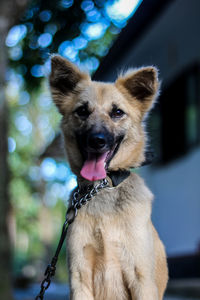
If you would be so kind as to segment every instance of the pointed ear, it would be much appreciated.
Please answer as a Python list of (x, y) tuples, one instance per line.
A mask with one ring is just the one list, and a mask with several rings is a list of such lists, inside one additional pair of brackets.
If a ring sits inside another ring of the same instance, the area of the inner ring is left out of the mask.
[(71, 93), (75, 93), (77, 84), (82, 80), (88, 80), (89, 76), (85, 73), (81, 72), (76, 66), (64, 58), (58, 55), (53, 55), (51, 58), (51, 72), (49, 78), (49, 82), (52, 94), (53, 99), (62, 114), (62, 105), (64, 100), (63, 98)]
[(130, 71), (123, 76), (118, 78), (115, 84), (119, 88), (121, 92), (126, 94), (127, 98), (131, 100), (129, 101), (135, 101), (132, 103), (136, 103), (143, 114), (149, 110), (152, 106), (155, 99), (158, 94), (159, 89), (158, 72), (156, 68), (152, 67), (145, 67), (136, 70)]

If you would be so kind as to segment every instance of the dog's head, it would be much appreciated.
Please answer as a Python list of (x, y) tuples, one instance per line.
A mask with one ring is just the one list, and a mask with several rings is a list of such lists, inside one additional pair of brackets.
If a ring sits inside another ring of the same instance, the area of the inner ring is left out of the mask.
[(152, 67), (147, 67), (129, 71), (124, 76), (119, 76), (114, 84), (92, 81), (88, 74), (83, 73), (74, 65), (60, 56), (52, 56), (52, 68), (50, 76), (50, 85), (53, 99), (63, 117), (62, 122), (62, 128), (65, 140), (67, 154), (72, 170), (76, 175), (81, 176), (88, 180), (93, 181), (102, 179), (106, 177), (106, 172), (110, 170), (126, 169), (139, 166), (144, 160), (145, 135), (143, 125), (143, 120), (145, 115), (150, 109), (158, 92), (159, 84), (157, 76), (157, 70)]

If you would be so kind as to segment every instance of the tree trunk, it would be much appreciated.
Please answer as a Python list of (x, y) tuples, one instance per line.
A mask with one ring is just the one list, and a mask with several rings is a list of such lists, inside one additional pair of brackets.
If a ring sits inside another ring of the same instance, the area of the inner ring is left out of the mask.
[(6, 99), (5, 94), (5, 76), (7, 61), (7, 53), (5, 45), (6, 30), (0, 30), (0, 241), (0, 287), (1, 299), (12, 300), (12, 295), (11, 264), (11, 255), (10, 239), (8, 227), (9, 205), (9, 196), (8, 192), (9, 176), (9, 171), (7, 157), (8, 159), (8, 147), (7, 143), (8, 139), (8, 111)]
[(3, 300), (13, 300), (12, 291), (12, 279), (11, 256), (11, 247), (9, 229), (10, 202), (8, 189), (9, 187), (9, 178), (8, 155), (8, 122), (9, 120), (8, 107), (5, 94), (6, 78), (5, 78), (8, 65), (8, 60), (7, 49), (5, 45), (5, 41), (9, 28), (15, 24), (18, 20), (20, 16), (23, 12), (27, 4), (28, 0), (0, 0), (0, 298)]

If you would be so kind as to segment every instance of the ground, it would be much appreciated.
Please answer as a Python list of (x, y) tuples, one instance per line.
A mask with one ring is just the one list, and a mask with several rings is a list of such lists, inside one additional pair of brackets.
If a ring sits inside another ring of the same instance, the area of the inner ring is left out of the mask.
[[(163, 300), (195, 300), (200, 299), (200, 295), (199, 291), (200, 287), (200, 283), (199, 279), (197, 280), (190, 280), (175, 282), (171, 282), (169, 285), (170, 295), (166, 296)], [(55, 284), (53, 281), (49, 289), (46, 293), (45, 298), (45, 300), (69, 300), (69, 289), (67, 285), (61, 284)], [(15, 292), (15, 300), (33, 300), (39, 291), (39, 284), (34, 284), (36, 285), (32, 285), (29, 289), (24, 290), (16, 289)], [(195, 295), (193, 296), (187, 296), (189, 297), (182, 296), (178, 296), (181, 295)]]

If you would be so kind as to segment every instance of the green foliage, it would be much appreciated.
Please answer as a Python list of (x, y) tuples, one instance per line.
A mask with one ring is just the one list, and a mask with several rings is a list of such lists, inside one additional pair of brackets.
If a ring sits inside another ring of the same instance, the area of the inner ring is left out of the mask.
[[(125, 22), (115, 25), (105, 11), (105, 6), (115, 1), (86, 0), (82, 1), (60, 0), (51, 1), (47, 0), (33, 0), (30, 4), (19, 24), (10, 29), (6, 42), (8, 48), (10, 60), (10, 68), (8, 76), (7, 96), (9, 100), (10, 111), (9, 150), (10, 154), (9, 160), (11, 175), (10, 191), (14, 213), (13, 217), (15, 242), (14, 257), (14, 266), (16, 275), (22, 272), (24, 276), (29, 276), (24, 267), (29, 264), (35, 270), (32, 275), (38, 274), (41, 268), (40, 261), (48, 262), (59, 236), (67, 204), (67, 199), (71, 190), (76, 184), (75, 179), (66, 162), (60, 161), (50, 158), (46, 158), (41, 163), (40, 155), (48, 144), (54, 139), (59, 127), (60, 116), (51, 101), (46, 80), (50, 67), (48, 54), (57, 52), (76, 63), (80, 68), (87, 69), (92, 73), (97, 69), (100, 61), (107, 53), (121, 27), (125, 25)], [(58, 279), (62, 280), (66, 278), (65, 262), (65, 252), (63, 249), (58, 270)]]

